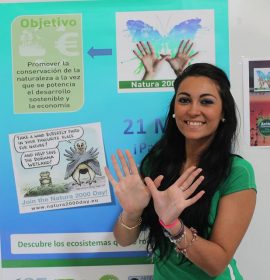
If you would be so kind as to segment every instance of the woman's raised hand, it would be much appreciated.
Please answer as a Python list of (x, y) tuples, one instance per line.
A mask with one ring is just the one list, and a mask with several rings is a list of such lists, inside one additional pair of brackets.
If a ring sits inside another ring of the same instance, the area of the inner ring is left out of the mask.
[(124, 155), (121, 150), (117, 150), (117, 154), (121, 164), (121, 168), (119, 165), (115, 155), (112, 156), (112, 162), (115, 173), (116, 173), (117, 179), (114, 178), (111, 173), (107, 167), (105, 167), (105, 172), (108, 178), (114, 189), (115, 194), (117, 197), (122, 207), (125, 212), (135, 216), (140, 216), (144, 208), (148, 205), (151, 195), (149, 189), (147, 188), (140, 175), (134, 159), (131, 153), (127, 150), (125, 151), (126, 157)]
[(170, 187), (163, 191), (158, 191), (158, 186), (151, 178), (147, 177), (145, 178), (145, 182), (147, 185), (152, 196), (155, 210), (160, 219), (166, 224), (170, 224), (171, 223), (180, 216), (184, 209), (190, 206), (195, 203), (201, 198), (205, 191), (201, 191), (192, 197), (191, 196), (204, 179), (203, 176), (196, 177), (201, 173), (202, 169), (194, 167), (194, 166), (187, 169)]

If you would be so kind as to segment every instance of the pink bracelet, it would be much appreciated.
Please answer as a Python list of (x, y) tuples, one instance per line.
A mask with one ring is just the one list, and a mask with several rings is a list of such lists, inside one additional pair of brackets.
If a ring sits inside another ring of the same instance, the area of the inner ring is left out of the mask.
[(169, 229), (172, 228), (177, 225), (177, 224), (179, 221), (179, 219), (175, 219), (172, 223), (168, 224), (166, 224), (160, 219), (159, 218), (159, 222), (165, 229)]

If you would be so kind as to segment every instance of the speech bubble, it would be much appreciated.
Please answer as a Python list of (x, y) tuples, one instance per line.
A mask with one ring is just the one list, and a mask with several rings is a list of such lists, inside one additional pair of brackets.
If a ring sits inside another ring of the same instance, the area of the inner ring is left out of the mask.
[(45, 149), (51, 149), (56, 148), (61, 141), (68, 141), (76, 139), (81, 138), (84, 132), (82, 127), (77, 126), (75, 127), (61, 128), (57, 129), (47, 130), (34, 132), (32, 133), (18, 134), (14, 136), (14, 144), (16, 152), (22, 153), (40, 150)]
[(55, 149), (50, 149), (37, 151), (27, 152), (22, 154), (21, 160), (22, 166), (26, 169), (44, 167), (49, 166), (53, 166), (58, 164), (60, 160), (60, 154), (58, 148), (53, 148)]

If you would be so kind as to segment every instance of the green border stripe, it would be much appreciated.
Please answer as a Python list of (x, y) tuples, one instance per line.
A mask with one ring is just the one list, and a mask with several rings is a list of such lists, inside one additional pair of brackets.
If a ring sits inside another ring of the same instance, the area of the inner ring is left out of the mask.
[(132, 258), (129, 257), (125, 258), (94, 258), (80, 259), (67, 259), (35, 260), (2, 260), (2, 268), (8, 268), (31, 267), (56, 267), (77, 266), (94, 266), (117, 265), (124, 265), (147, 264), (151, 264), (151, 258), (147, 257), (138, 257)]
[(134, 80), (132, 81), (119, 81), (119, 89), (131, 89), (148, 88), (169, 88), (173, 87), (174, 83), (174, 80)]

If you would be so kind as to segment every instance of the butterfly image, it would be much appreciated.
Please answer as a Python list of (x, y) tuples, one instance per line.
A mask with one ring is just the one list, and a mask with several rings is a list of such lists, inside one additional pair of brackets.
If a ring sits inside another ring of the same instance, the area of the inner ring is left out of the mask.
[(258, 80), (260, 88), (262, 88), (264, 85), (265, 83), (269, 88), (270, 86), (270, 72), (269, 72), (266, 74), (260, 70), (256, 70), (257, 76), (258, 76)]
[(141, 20), (127, 20), (126, 24), (128, 32), (132, 38), (132, 42), (136, 43), (140, 42), (147, 43), (147, 41), (151, 43), (154, 49), (157, 56), (161, 54), (168, 54), (174, 57), (178, 51), (179, 43), (183, 40), (194, 40), (196, 34), (202, 27), (200, 18), (192, 18), (187, 20), (180, 22), (173, 27), (166, 35), (161, 35), (157, 29)]

